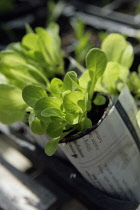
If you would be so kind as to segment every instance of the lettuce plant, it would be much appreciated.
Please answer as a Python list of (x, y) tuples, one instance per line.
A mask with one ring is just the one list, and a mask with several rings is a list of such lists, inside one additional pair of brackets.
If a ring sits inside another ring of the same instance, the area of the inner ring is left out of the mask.
[[(134, 56), (133, 49), (132, 45), (128, 42), (126, 40), (121, 34), (113, 33), (112, 33), (105, 38), (101, 45), (101, 50), (106, 54), (107, 58), (107, 63), (106, 68), (103, 75), (100, 77), (95, 86), (95, 90), (98, 91), (103, 92), (109, 95), (114, 95), (118, 96), (121, 91), (126, 84), (127, 86), (128, 80), (128, 78), (130, 74), (130, 68), (133, 62)], [(87, 71), (81, 76), (80, 81), (82, 81), (82, 82), (86, 81), (85, 85), (83, 86), (86, 88), (87, 83), (90, 79), (89, 72)]]
[[(60, 76), (64, 74), (64, 68), (63, 53), (61, 49), (61, 41), (59, 35), (59, 28), (57, 24), (53, 23), (51, 23), (47, 28), (46, 30), (40, 27), (35, 28), (35, 32), (31, 32), (25, 35), (19, 43), (13, 43), (8, 46), (6, 50), (2, 51), (0, 54), (1, 64), (3, 68), (2, 73), (8, 77), (5, 69), (9, 69), (6, 71), (10, 71), (11, 69), (16, 71), (16, 74), (21, 73), (20, 78), (22, 78), (23, 74), (31, 77), (35, 79), (38, 83), (42, 83), (46, 86), (48, 82), (46, 78), (51, 79), (56, 75), (60, 75)], [(24, 79), (23, 77), (23, 81), (25, 82)]]
[(95, 91), (105, 92), (108, 95), (118, 95), (121, 90), (127, 83), (130, 72), (129, 69), (133, 61), (133, 49), (130, 43), (129, 44), (122, 35), (118, 34), (110, 34), (102, 43), (101, 49), (94, 48), (89, 51), (86, 57), (86, 68), (84, 73), (78, 78), (75, 72), (71, 71), (66, 74), (63, 81), (57, 78), (52, 79), (49, 88), (51, 94), (48, 94), (44, 88), (40, 86), (29, 85), (24, 88), (22, 94), (23, 98), (26, 103), (30, 108), (29, 124), (33, 132), (39, 135), (45, 133), (52, 139), (47, 143), (45, 151), (48, 155), (52, 155), (56, 150), (58, 144), (64, 137), (74, 133), (80, 132), (92, 127), (93, 125), (92, 119), (88, 117), (90, 112), (92, 108), (93, 103), (97, 104), (97, 105), (105, 103), (105, 97), (99, 92), (93, 102), (93, 95)]
[[(6, 124), (10, 124), (16, 121), (23, 120), (25, 112), (26, 107), (27, 107), (25, 103), (22, 99), (22, 89), (27, 85), (32, 84), (36, 84), (41, 85), (44, 89), (48, 90), (49, 84), (51, 79), (55, 76), (61, 77), (64, 73), (64, 68), (63, 53), (61, 49), (61, 41), (59, 35), (59, 28), (57, 24), (51, 23), (46, 30), (40, 27), (36, 27), (35, 32), (31, 31), (23, 37), (21, 42), (17, 43), (13, 43), (8, 46), (5, 50), (0, 52), (0, 90), (1, 94), (0, 101), (0, 121)], [(15, 101), (15, 91), (18, 98)]]
[[(87, 117), (87, 113), (91, 110), (92, 106), (92, 100), (95, 89), (95, 86), (100, 77), (102, 76), (106, 68), (107, 60), (105, 53), (101, 49), (94, 48), (89, 51), (86, 57), (86, 65), (88, 74), (90, 79), (86, 81), (78, 79), (77, 75), (74, 71), (68, 72), (65, 76), (63, 81), (57, 78), (52, 79), (50, 86), (50, 93), (52, 94), (47, 94), (46, 90), (43, 87), (34, 85), (29, 85), (24, 88), (22, 94), (23, 98), (26, 103), (30, 108), (29, 124), (33, 132), (39, 135), (45, 133), (53, 139), (48, 142), (46, 148), (46, 153), (51, 156), (56, 150), (59, 141), (69, 134), (75, 132), (79, 132), (87, 129), (92, 127), (92, 121)], [(85, 81), (86, 83), (86, 89), (85, 86)], [(98, 101), (98, 98), (95, 100)]]
[[(133, 61), (133, 48), (121, 34), (111, 34), (104, 39), (101, 46), (101, 50), (96, 48), (89, 51), (86, 58), (86, 66), (85, 70), (80, 78), (77, 77), (76, 73), (70, 72), (66, 74), (63, 81), (55, 77), (61, 77), (64, 73), (63, 54), (60, 48), (60, 39), (58, 35), (58, 26), (55, 24), (51, 24), (46, 30), (39, 28), (34, 32), (28, 27), (30, 33), (24, 36), (21, 42), (9, 45), (8, 48), (0, 53), (0, 107), (0, 121), (7, 125), (17, 121), (23, 120), (28, 106), (28, 112), (30, 112), (29, 123), (32, 131), (38, 134), (47, 133), (47, 135), (54, 139), (48, 144), (47, 148), (52, 147), (54, 152), (59, 141), (65, 136), (72, 132), (80, 131), (92, 126), (92, 122), (88, 119), (87, 114), (90, 110), (92, 106), (92, 99), (94, 91), (98, 91), (103, 92), (108, 95), (117, 95), (127, 83), (131, 91), (133, 92), (133, 81), (131, 81), (132, 75), (129, 77), (130, 72), (129, 69)], [(104, 103), (104, 97), (97, 95), (97, 97), (94, 101), (95, 104)], [(53, 130), (53, 127), (57, 129), (51, 134), (49, 132)], [(51, 135), (56, 133), (56, 137)], [(47, 150), (47, 154), (52, 154)], [(23, 89), (23, 98), (21, 97)], [(136, 95), (140, 95), (138, 91)], [(56, 123), (56, 127), (52, 125)], [(137, 83), (139, 85), (139, 79)], [(49, 115), (46, 114), (48, 111)]]
[(108, 61), (105, 73), (103, 75), (100, 80), (96, 86), (96, 90), (101, 90), (108, 93), (115, 95), (118, 95), (121, 91), (123, 87), (127, 84), (128, 77), (130, 74), (130, 68), (133, 62), (134, 56), (133, 48), (131, 44), (127, 42), (124, 36), (120, 34), (114, 33), (112, 33), (105, 38), (101, 45), (101, 49), (105, 52)]
[(132, 45), (128, 42), (127, 43), (126, 39), (120, 34), (113, 33), (106, 37), (102, 43), (101, 48), (106, 54), (108, 59), (106, 70), (104, 74), (101, 78), (97, 85), (97, 90), (101, 90), (105, 92), (117, 95), (121, 92), (122, 88), (126, 85), (128, 85), (130, 91), (136, 100), (140, 100), (140, 66), (139, 66), (137, 71), (130, 72), (130, 68), (133, 62), (134, 58), (134, 54)]

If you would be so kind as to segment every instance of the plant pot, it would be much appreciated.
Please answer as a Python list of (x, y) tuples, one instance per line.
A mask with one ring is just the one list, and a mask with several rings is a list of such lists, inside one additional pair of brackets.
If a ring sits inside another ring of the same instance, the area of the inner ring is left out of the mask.
[(67, 139), (65, 143), (60, 143), (59, 145), (68, 158), (74, 165), (83, 176), (92, 184), (99, 189), (107, 193), (115, 198), (127, 200), (140, 202), (140, 155), (139, 151), (140, 145), (140, 134), (136, 119), (137, 108), (134, 101), (133, 97), (131, 96), (127, 87), (125, 87), (115, 104), (109, 111), (106, 117), (102, 120), (89, 131), (84, 132), (79, 135), (71, 137), (71, 142)]

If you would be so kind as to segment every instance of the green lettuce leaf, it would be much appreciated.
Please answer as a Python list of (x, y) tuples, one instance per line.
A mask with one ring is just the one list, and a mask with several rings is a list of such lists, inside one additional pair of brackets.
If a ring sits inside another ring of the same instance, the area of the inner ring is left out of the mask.
[(11, 124), (17, 121), (19, 121), (23, 120), (25, 115), (25, 111), (27, 106), (23, 100), (22, 98), (22, 94), (21, 90), (13, 86), (8, 85), (4, 84), (0, 84), (0, 122), (4, 123), (5, 124)]
[(45, 153), (49, 156), (51, 156), (55, 153), (58, 146), (58, 144), (60, 140), (59, 138), (55, 138), (57, 139), (53, 139), (47, 143), (45, 149)]
[(25, 87), (22, 92), (22, 96), (27, 105), (28, 105), (33, 108), (35, 103), (36, 103), (37, 100), (48, 95), (47, 94), (46, 92), (42, 87), (33, 85), (29, 85)]
[(102, 41), (101, 49), (106, 53), (108, 61), (111, 61), (118, 62), (118, 64), (121, 58), (122, 54), (127, 46), (127, 43), (125, 39), (121, 34), (113, 33), (109, 35), (104, 39), (103, 43)]
[(92, 99), (95, 87), (96, 84), (98, 80), (103, 74), (105, 70), (107, 62), (107, 59), (105, 53), (101, 50), (97, 48), (92, 48), (94, 49), (91, 49), (88, 53), (86, 57), (86, 65), (89, 71), (90, 81), (91, 79), (89, 90), (89, 98)]
[(40, 135), (44, 134), (46, 129), (45, 126), (43, 126), (41, 121), (36, 117), (35, 118), (35, 114), (30, 114), (29, 119), (29, 124), (31, 129), (33, 133)]

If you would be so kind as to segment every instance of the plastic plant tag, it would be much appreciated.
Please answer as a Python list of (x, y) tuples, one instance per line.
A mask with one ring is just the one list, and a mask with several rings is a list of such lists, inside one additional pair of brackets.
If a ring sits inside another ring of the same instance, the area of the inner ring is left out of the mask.
[(70, 160), (84, 177), (92, 184), (99, 189), (117, 198), (134, 201), (140, 202), (140, 154), (139, 150), (140, 146), (140, 129), (137, 124), (136, 119), (137, 108), (134, 101), (132, 96), (131, 96), (127, 87), (125, 87), (121, 93), (116, 103), (110, 110), (108, 114), (98, 127), (89, 133), (78, 139), (74, 141), (66, 143), (59, 144), (61, 148)]

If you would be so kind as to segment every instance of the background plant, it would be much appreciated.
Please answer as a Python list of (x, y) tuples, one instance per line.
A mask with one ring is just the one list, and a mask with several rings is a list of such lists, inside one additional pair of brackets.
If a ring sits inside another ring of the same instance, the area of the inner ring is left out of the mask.
[[(55, 76), (61, 77), (64, 73), (64, 69), (63, 52), (61, 49), (61, 41), (59, 35), (59, 28), (57, 24), (51, 23), (46, 30), (40, 27), (36, 27), (35, 32), (28, 27), (29, 33), (24, 36), (21, 42), (15, 43), (10, 44), (5, 50), (0, 52), (0, 84), (0, 89), (1, 93), (0, 102), (0, 121), (6, 124), (10, 124), (16, 121), (23, 120), (25, 113), (26, 106), (21, 96), (23, 87), (30, 84), (38, 84), (44, 87), (48, 92), (49, 81)], [(15, 101), (15, 91), (17, 95), (17, 99)], [(17, 114), (15, 115), (16, 110)]]
[(72, 18), (70, 22), (75, 34), (75, 38), (76, 38), (75, 42), (73, 46), (74, 48), (74, 52), (75, 60), (81, 64), (83, 64), (86, 55), (89, 50), (89, 49), (93, 48), (93, 43), (91, 41), (92, 34), (91, 32), (86, 30), (85, 27), (85, 25), (81, 19)]
[(106, 53), (108, 62), (107, 65), (106, 70), (105, 72), (96, 86), (96, 90), (101, 91), (103, 91), (114, 95), (118, 95), (121, 91), (123, 87), (127, 84), (130, 73), (130, 68), (133, 62), (134, 58), (134, 54), (132, 45), (129, 43), (123, 35), (115, 33), (112, 33), (105, 38), (101, 45), (101, 49)]
[(129, 77), (127, 83), (128, 86), (132, 94), (136, 100), (140, 100), (140, 66), (139, 66), (137, 71), (132, 72)]
[(52, 22), (56, 22), (60, 16), (64, 8), (65, 4), (65, 2), (61, 0), (57, 1), (59, 2), (52, 1), (54, 0), (51, 0), (47, 1), (47, 16), (46, 25), (50, 24)]
[(101, 90), (106, 92), (110, 92), (112, 94), (117, 95), (121, 92), (122, 88), (126, 85), (128, 86), (131, 93), (134, 97), (136, 101), (140, 99), (140, 67), (135, 71), (131, 72), (130, 69), (134, 60), (134, 55), (133, 46), (128, 42), (124, 36), (120, 34), (112, 33), (106, 37), (102, 43), (101, 48), (106, 54), (108, 59), (108, 63), (105, 72), (97, 86), (97, 90)]

